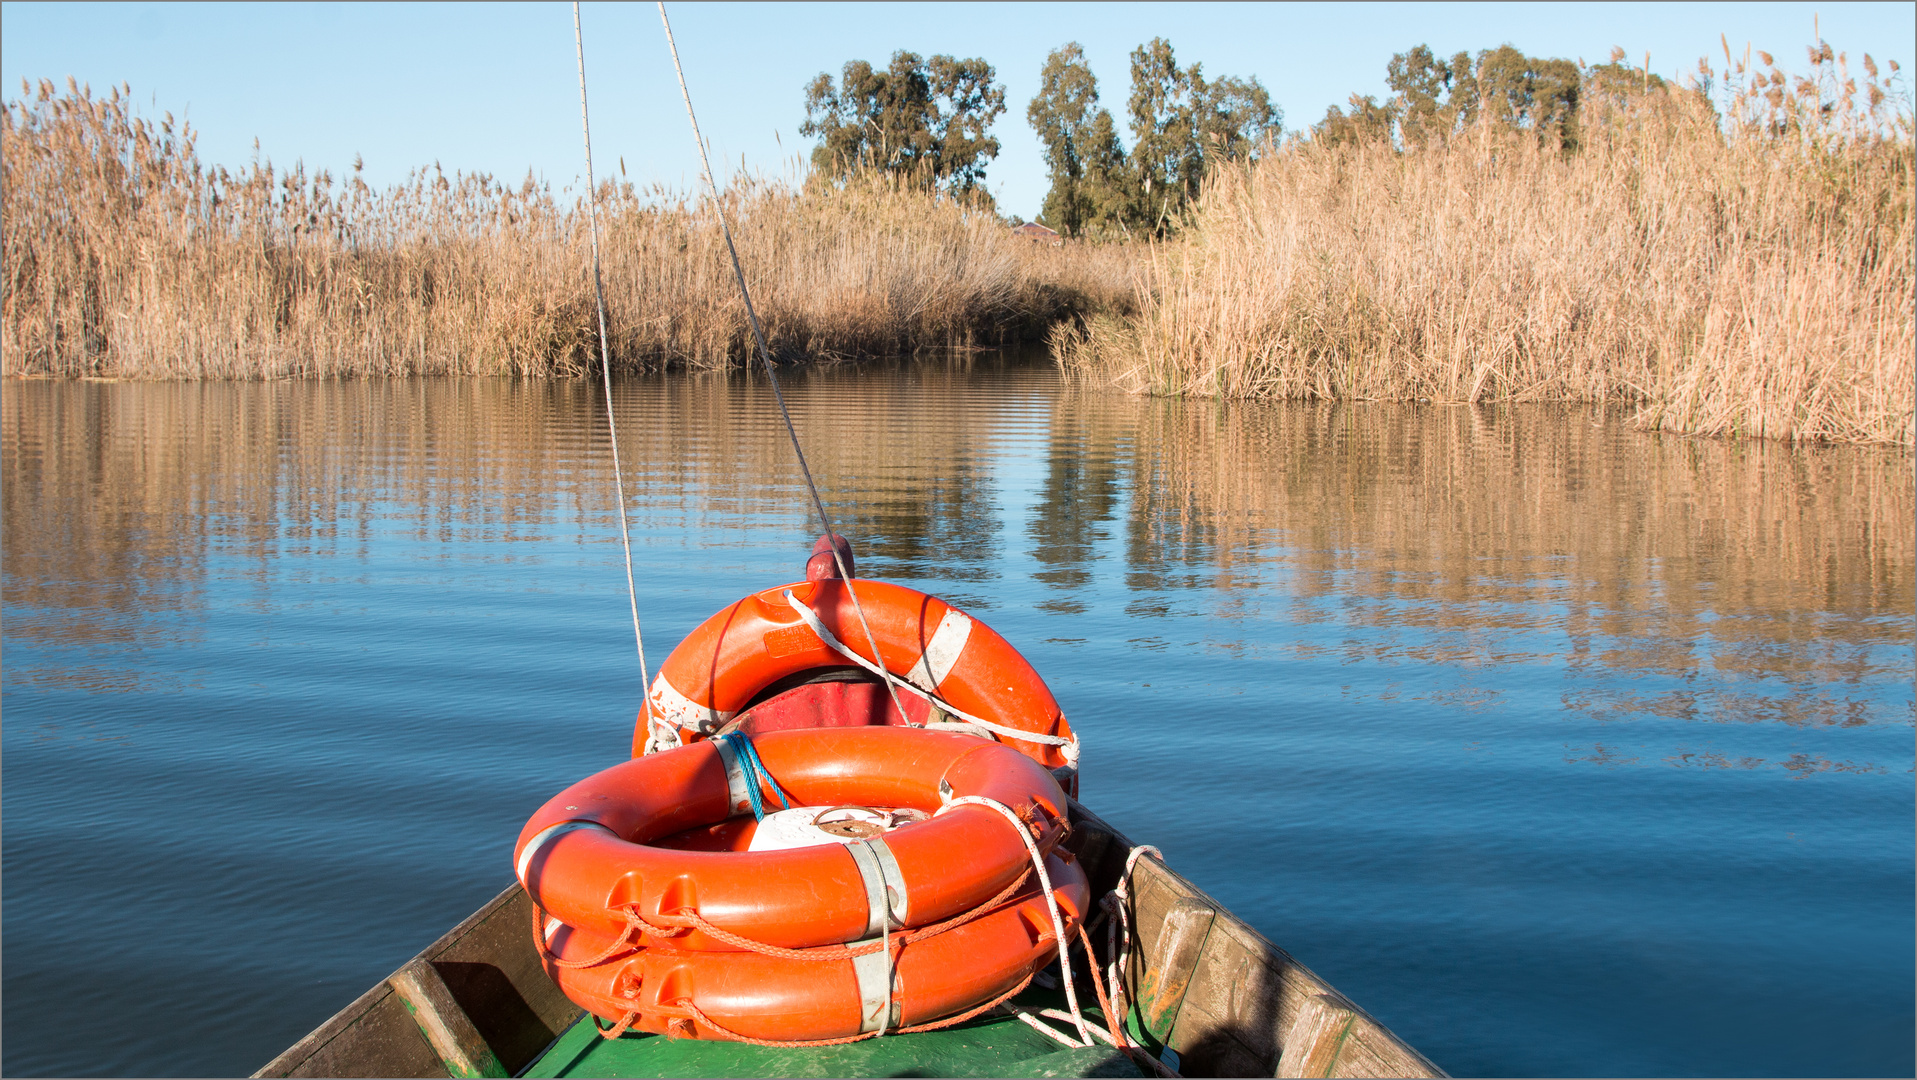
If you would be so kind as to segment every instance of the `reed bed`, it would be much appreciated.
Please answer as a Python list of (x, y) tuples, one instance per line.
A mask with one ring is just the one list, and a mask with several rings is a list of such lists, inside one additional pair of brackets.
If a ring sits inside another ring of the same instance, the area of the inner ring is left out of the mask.
[[(44, 81), (7, 106), (0, 128), (5, 243), (0, 365), (6, 375), (231, 378), (427, 373), (573, 375), (598, 367), (585, 207), (531, 181), (510, 187), (489, 177), (420, 170), (406, 184), (375, 191), (359, 176), (257, 164), (237, 173), (199, 163), (191, 130), (168, 115), (156, 124), (133, 114), (125, 87), (101, 98), (69, 81), (65, 94)], [(780, 358), (898, 355), (1034, 339), (1061, 316), (1089, 302), (1085, 259), (1034, 250), (1010, 236), (993, 215), (901, 182), (869, 177), (844, 185), (747, 180), (724, 196), (770, 346)], [(726, 368), (749, 360), (750, 331), (710, 201), (610, 182), (601, 186), (601, 222), (611, 350), (615, 368)]]
[[(1430, 148), (1402, 150), (1385, 141), (1340, 145), (1295, 140), (1251, 166), (1216, 170), (1184, 231), (1138, 262), (1138, 311), (1129, 317), (1103, 313), (1053, 331), (1053, 351), (1064, 368), (1138, 393), (1307, 399), (1628, 401), (1644, 427), (1685, 432), (1912, 445), (1914, 326), (1912, 121), (1908, 109), (1870, 83), (1868, 105), (1849, 100), (1855, 85), (1822, 50), (1820, 82), (1747, 73), (1721, 116), (1701, 92), (1670, 87), (1608, 97), (1586, 91), (1582, 146), (1568, 153), (1526, 131), (1483, 121)], [(1818, 102), (1842, 94), (1841, 108), (1825, 111)]]

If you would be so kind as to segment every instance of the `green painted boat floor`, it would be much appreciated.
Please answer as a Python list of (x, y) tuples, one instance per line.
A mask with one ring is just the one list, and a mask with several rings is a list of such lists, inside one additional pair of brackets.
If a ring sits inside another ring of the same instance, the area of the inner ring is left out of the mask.
[[(1143, 1075), (1125, 1054), (1102, 1044), (1086, 1049), (1067, 1049), (1011, 1015), (995, 1014), (937, 1031), (872, 1039), (840, 1046), (811, 1048), (766, 1048), (733, 1042), (693, 1040), (629, 1033), (615, 1040), (601, 1038), (589, 1014), (573, 1025), (523, 1075), (529, 1077), (1134, 1077)], [(1063, 992), (1029, 988), (1014, 1001), (1026, 1010), (1063, 1006)], [(1085, 1008), (1086, 1019), (1103, 1025), (1103, 1018), (1095, 1008)], [(1066, 1029), (1070, 1023), (1046, 1020), (1054, 1028)]]

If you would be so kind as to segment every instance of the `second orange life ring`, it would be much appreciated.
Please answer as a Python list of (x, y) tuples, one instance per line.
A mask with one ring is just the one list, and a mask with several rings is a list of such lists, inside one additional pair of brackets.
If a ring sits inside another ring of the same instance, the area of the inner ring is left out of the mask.
[[(768, 851), (692, 850), (655, 844), (681, 833), (713, 827), (749, 809), (746, 776), (727, 743), (710, 741), (626, 761), (570, 786), (531, 816), (515, 848), (515, 873), (536, 904), (561, 922), (589, 934), (616, 937), (634, 931), (637, 943), (687, 950), (731, 951), (737, 948), (699, 928), (703, 924), (768, 945), (792, 949), (859, 941), (880, 934), (888, 917), (899, 930), (925, 926), (972, 909), (1008, 888), (1031, 864), (1030, 853), (995, 810), (947, 801), (977, 795), (1004, 805), (1025, 822), (1040, 853), (1050, 853), (1066, 830), (1066, 799), (1050, 772), (1012, 748), (967, 735), (899, 727), (866, 726), (770, 732), (753, 741), (765, 767), (797, 802), (822, 808), (845, 805), (913, 809), (937, 814), (870, 840)], [(743, 846), (752, 822), (730, 828), (722, 847)]]
[[(1055, 929), (1036, 879), (994, 910), (952, 930), (905, 944), (895, 935), (896, 965), (888, 964), (874, 941), (864, 956), (801, 960), (748, 952), (684, 951), (668, 947), (647, 947), (582, 967), (561, 966), (604, 955), (612, 940), (550, 919), (541, 925), (548, 949), (542, 950), (546, 972), (572, 1001), (608, 1022), (647, 1032), (708, 1039), (818, 1040), (842, 1038), (942, 1019), (1006, 994), (1058, 956)], [(1061, 848), (1045, 860), (1068, 939), (1080, 923), (1091, 899), (1085, 873)]]
[(1056, 773), (1068, 794), (1076, 791), (1077, 740), (1051, 692), (1030, 664), (1000, 634), (938, 598), (903, 586), (863, 579), (852, 582), (879, 650), (876, 665), (846, 581), (831, 579), (795, 583), (750, 595), (716, 613), (689, 634), (662, 663), (636, 726), (632, 751), (635, 758), (714, 736), (770, 685), (808, 671), (857, 664), (871, 669), (879, 665), (900, 683), (937, 698), (947, 724), (993, 735)]

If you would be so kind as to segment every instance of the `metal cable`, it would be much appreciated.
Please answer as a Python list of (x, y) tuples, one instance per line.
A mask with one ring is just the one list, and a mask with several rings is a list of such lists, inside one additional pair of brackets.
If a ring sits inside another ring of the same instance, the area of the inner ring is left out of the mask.
[(651, 682), (644, 651), (640, 619), (636, 599), (633, 565), (611, 383), (608, 337), (596, 217), (597, 191), (593, 168), (579, 4), (574, 0), (573, 10), (588, 191), (588, 207), (597, 316), (608, 429), (614, 469), (619, 521), (635, 644), (642, 673), (642, 699), (648, 694)]
[[(872, 660), (883, 667), (876, 638), (868, 622), (844, 559), (832, 538), (837, 535), (832, 528), (796, 433), (750, 295), (709, 160), (705, 143), (700, 133), (663, 0), (657, 4), (702, 165), (704, 178), (714, 203), (760, 357), (771, 386), (808, 490), (841, 577), (844, 581), (872, 652)], [(889, 679), (885, 684), (892, 702), (903, 722), (910, 723), (896, 689)]]

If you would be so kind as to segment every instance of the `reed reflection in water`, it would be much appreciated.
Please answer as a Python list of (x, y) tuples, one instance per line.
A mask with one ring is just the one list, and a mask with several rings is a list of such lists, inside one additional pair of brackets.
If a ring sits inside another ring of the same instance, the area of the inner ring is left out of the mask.
[[(1199, 403), (1139, 402), (1087, 394), (1068, 399), (1059, 417), (1079, 417), (1088, 456), (1130, 461), (1122, 482), (1114, 469), (1099, 498), (1125, 487), (1126, 560), (1134, 590), (1197, 590), (1220, 616), (1244, 617), (1249, 603), (1295, 625), (1326, 628), (1272, 643), (1293, 657), (1456, 668), (1463, 674), (1534, 664), (1563, 669), (1563, 708), (1612, 721), (1644, 715), (1722, 722), (1776, 721), (1792, 726), (1853, 726), (1884, 718), (1869, 688), (1909, 671), (1913, 500), (1909, 458), (1749, 443), (1641, 437), (1596, 410), (1332, 406), (1223, 410)], [(1033, 534), (1069, 548), (1082, 525), (1067, 514), (1040, 522)], [(1681, 684), (1648, 694), (1643, 679), (1653, 674)], [(1487, 685), (1487, 705), (1504, 691)]]
[[(1085, 799), (1455, 1073), (1905, 1073), (1911, 1071), (1913, 497), (1908, 453), (1660, 438), (1588, 409), (1268, 405), (1135, 399), (1072, 388), (1043, 366), (979, 360), (796, 373), (787, 394), (836, 525), (855, 539), (864, 573), (913, 583), (976, 610), (1045, 672), (1087, 742)], [(600, 398), (591, 382), (426, 379), (264, 384), (14, 383), (0, 403), (5, 589), (6, 1073), (250, 1072), (501, 888), (518, 825), (552, 791), (623, 756), (637, 695)], [(737, 376), (635, 378), (616, 388), (649, 658), (736, 595), (793, 577), (815, 529), (764, 383)], [(71, 1038), (73, 1017), (111, 1015), (107, 1032)]]

